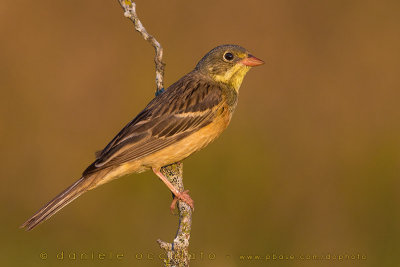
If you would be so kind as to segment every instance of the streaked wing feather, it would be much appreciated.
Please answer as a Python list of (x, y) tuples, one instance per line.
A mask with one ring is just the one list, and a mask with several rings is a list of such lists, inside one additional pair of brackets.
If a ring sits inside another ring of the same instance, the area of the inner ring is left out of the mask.
[(190, 73), (174, 84), (169, 87), (165, 92), (152, 100), (144, 110), (122, 129), (114, 139), (99, 154), (95, 162), (84, 171), (84, 175), (140, 158), (161, 150), (195, 132), (211, 122), (216, 110), (221, 103), (222, 97), (221, 90), (217, 85), (213, 85), (200, 79), (195, 79)]

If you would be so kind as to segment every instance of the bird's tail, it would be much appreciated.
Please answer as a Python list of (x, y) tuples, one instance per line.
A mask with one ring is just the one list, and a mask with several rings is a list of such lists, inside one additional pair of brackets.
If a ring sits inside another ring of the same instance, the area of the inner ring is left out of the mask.
[(64, 207), (84, 193), (93, 188), (92, 184), (93, 184), (94, 177), (93, 176), (89, 177), (83, 177), (70, 186), (58, 195), (52, 200), (43, 207), (34, 215), (23, 224), (19, 228), (24, 228), (28, 231), (34, 228), (34, 227), (48, 219)]

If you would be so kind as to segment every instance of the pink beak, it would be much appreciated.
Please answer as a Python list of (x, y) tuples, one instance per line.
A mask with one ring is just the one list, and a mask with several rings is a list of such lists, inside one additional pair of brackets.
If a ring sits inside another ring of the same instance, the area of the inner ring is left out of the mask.
[(247, 57), (240, 61), (242, 64), (250, 67), (258, 66), (264, 64), (264, 61), (261, 60), (255, 57), (250, 54), (249, 53), (248, 57)]

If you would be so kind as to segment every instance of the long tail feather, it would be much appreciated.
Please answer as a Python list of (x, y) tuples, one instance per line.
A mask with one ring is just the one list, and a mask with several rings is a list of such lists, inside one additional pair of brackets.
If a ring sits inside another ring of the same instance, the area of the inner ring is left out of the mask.
[(32, 229), (41, 223), (48, 219), (64, 207), (84, 193), (89, 190), (93, 182), (93, 177), (82, 177), (77, 181), (58, 195), (54, 199), (49, 202), (43, 207), (34, 215), (23, 224), (19, 228), (24, 228), (28, 231)]

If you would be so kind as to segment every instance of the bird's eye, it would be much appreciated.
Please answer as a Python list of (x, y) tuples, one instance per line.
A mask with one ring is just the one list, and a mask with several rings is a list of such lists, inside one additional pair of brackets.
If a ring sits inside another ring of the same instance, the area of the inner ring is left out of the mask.
[(234, 55), (232, 53), (228, 52), (224, 54), (224, 59), (228, 61), (232, 61), (234, 57)]

